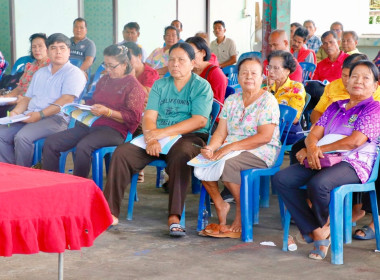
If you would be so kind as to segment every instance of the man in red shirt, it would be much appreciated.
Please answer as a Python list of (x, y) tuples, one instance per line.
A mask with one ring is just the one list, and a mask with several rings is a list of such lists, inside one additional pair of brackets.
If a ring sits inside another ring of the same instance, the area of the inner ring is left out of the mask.
[[(287, 35), (285, 31), (281, 29), (277, 29), (277, 30), (272, 31), (270, 35), (269, 36), (268, 43), (271, 50), (271, 52), (278, 50), (288, 51), (289, 53), (289, 43)], [(302, 83), (302, 68), (298, 63), (296, 59), (295, 60), (297, 64), (297, 67), (295, 71), (289, 75), (289, 78), (294, 81), (297, 81)], [(268, 62), (266, 59), (263, 63), (264, 70), (264, 74), (268, 77), (268, 72), (266, 69), (267, 64), (268, 66)]]
[(328, 56), (328, 57), (324, 59), (318, 63), (312, 80), (319, 80), (323, 82), (325, 80), (332, 81), (340, 78), (344, 59), (350, 55), (345, 53), (339, 49), (338, 41), (338, 37), (334, 31), (327, 31), (321, 37), (323, 45), (322, 45)]

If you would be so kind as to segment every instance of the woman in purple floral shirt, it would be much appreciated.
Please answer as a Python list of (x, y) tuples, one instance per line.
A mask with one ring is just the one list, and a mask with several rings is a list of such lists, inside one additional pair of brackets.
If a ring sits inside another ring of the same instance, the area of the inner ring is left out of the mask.
[[(378, 138), (380, 134), (380, 103), (373, 100), (373, 94), (377, 88), (378, 76), (378, 69), (371, 61), (361, 60), (351, 65), (347, 89), (351, 99), (337, 101), (329, 106), (305, 140), (306, 148), (299, 151), (296, 155), (299, 164), (295, 164), (279, 172), (273, 177), (272, 184), (281, 196), (286, 206), (306, 241), (314, 241), (315, 248), (309, 253), (309, 258), (321, 260), (325, 258), (330, 244), (330, 229), (328, 220), (329, 214), (330, 192), (335, 188), (344, 184), (363, 183), (368, 180), (377, 155)], [(336, 151), (344, 150), (342, 161), (330, 167), (321, 168), (320, 159), (324, 157), (323, 153)], [(318, 144), (318, 140), (333, 136), (337, 140)], [(306, 196), (310, 199), (312, 206), (307, 205)], [(307, 185), (306, 195), (304, 190), (298, 188)], [(305, 158), (310, 168), (304, 166)]]

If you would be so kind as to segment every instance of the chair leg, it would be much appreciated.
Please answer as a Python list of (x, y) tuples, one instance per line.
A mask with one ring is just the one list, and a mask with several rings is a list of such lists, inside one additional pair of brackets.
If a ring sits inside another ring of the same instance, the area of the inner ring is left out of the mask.
[(348, 244), (352, 243), (352, 196), (353, 194), (354, 193), (350, 192), (346, 194), (346, 195), (343, 202), (343, 206), (344, 212), (343, 211), (344, 219), (344, 225), (343, 223), (344, 229), (343, 236), (344, 240), (344, 244)]
[(379, 250), (380, 250), (380, 231), (379, 216), (377, 203), (376, 192), (375, 190), (369, 192), (370, 196), (372, 212), (374, 224), (376, 241), (376, 249)]
[(93, 153), (92, 164), (92, 176), (93, 180), (100, 189), (103, 190), (103, 156), (102, 158), (99, 152), (95, 152), (97, 153)]
[[(253, 214), (250, 209), (255, 206), (253, 195), (259, 195), (259, 186), (254, 186), (253, 189), (257, 189), (257, 194), (252, 194), (252, 180), (251, 176), (246, 175), (242, 176), (242, 181), (240, 193), (241, 208), (242, 224), (242, 233), (241, 237), (243, 242), (253, 242), (253, 223), (252, 218)], [(258, 211), (258, 203), (256, 203), (257, 209)]]
[(285, 206), (283, 200), (282, 202), (282, 198), (278, 195), (279, 209), (280, 210), (281, 222), (282, 227), (284, 230), (285, 224), (285, 216), (286, 212), (289, 212), (285, 210)]
[(253, 187), (252, 188), (248, 188), (251, 190), (250, 197), (250, 202), (252, 206), (253, 225), (254, 224), (259, 224), (259, 218), (260, 198), (260, 188), (261, 190), (260, 181), (260, 177), (256, 177), (250, 176), (250, 178), (249, 185)]
[(132, 176), (132, 178), (130, 186), (129, 198), (128, 207), (127, 220), (132, 220), (133, 218), (133, 213), (134, 203), (136, 195), (137, 187), (138, 173)]
[(270, 186), (269, 181), (270, 177), (268, 176), (261, 176), (260, 179), (260, 207), (264, 208), (268, 208), (269, 206), (269, 200)]
[(161, 170), (164, 169), (160, 167), (156, 167), (157, 172), (156, 175), (156, 188), (159, 188), (163, 186), (160, 186), (160, 178)]
[(284, 230), (283, 237), (283, 246), (282, 250), (284, 251), (288, 251), (288, 240), (290, 224), (291, 216), (289, 211), (287, 210), (283, 210), (285, 211), (284, 218), (284, 222), (283, 226)]
[(199, 194), (201, 189), (201, 183), (199, 179), (195, 177), (193, 171), (192, 174), (191, 180), (192, 186), (192, 193), (195, 194)]
[(202, 231), (203, 229), (202, 227), (203, 211), (205, 208), (205, 201), (207, 192), (206, 191), (204, 187), (202, 186), (200, 195), (198, 211), (197, 232), (198, 231)]
[(185, 228), (186, 221), (185, 216), (185, 207), (186, 205), (184, 204), (183, 212), (182, 212), (180, 221), (180, 225), (184, 228)]
[(343, 264), (343, 206), (342, 208), (344, 198), (339, 192), (339, 187), (331, 192), (330, 211), (330, 219), (331, 241), (331, 264)]

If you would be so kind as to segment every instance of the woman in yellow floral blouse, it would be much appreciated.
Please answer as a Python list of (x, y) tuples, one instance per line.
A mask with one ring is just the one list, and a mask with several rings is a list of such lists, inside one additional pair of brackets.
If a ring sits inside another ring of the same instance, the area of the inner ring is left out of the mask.
[(297, 65), (295, 60), (292, 54), (288, 52), (279, 50), (281, 51), (273, 51), (268, 57), (268, 63), (267, 67), (268, 73), (268, 84), (265, 89), (273, 93), (279, 104), (283, 104), (291, 107), (297, 110), (297, 115), (292, 127), (288, 134), (287, 145), (292, 144), (305, 136), (301, 133), (296, 133), (302, 131), (302, 128), (299, 122), (299, 119), (304, 108), (306, 92), (302, 83), (290, 80), (289, 75), (296, 69)]

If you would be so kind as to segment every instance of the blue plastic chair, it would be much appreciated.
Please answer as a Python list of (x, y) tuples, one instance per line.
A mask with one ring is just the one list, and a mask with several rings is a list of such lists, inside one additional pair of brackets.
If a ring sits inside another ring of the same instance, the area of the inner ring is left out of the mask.
[(231, 66), (227, 66), (223, 68), (222, 69), (223, 73), (227, 76), (228, 80), (228, 86), (230, 86), (238, 84), (238, 76), (237, 69), (235, 65), (229, 65)]
[(18, 72), (23, 72), (25, 68), (25, 65), (30, 62), (30, 63), (34, 61), (35, 59), (30, 56), (23, 56), (16, 60), (15, 64), (13, 66), (11, 71), (11, 75), (15, 75)]
[(313, 76), (314, 72), (316, 68), (316, 65), (312, 63), (306, 62), (301, 62), (299, 63), (303, 70), (302, 79), (303, 79), (303, 83), (304, 85), (307, 80), (311, 80)]
[(102, 73), (105, 69), (104, 64), (101, 64), (98, 68), (94, 75), (93, 79), (89, 87), (89, 89), (85, 95), (84, 93), (83, 99), (86, 100), (91, 99), (96, 88), (96, 85), (100, 78), (101, 78), (102, 74)]
[[(310, 101), (311, 97), (311, 95), (307, 93), (306, 92), (305, 103), (302, 113), (301, 112), (301, 117), (300, 117), (299, 121), (300, 123), (303, 117), (304, 111)], [(291, 145), (286, 145), (285, 147), (285, 151), (289, 152), (290, 151), (291, 151), (293, 144)]]
[(78, 67), (82, 67), (81, 66), (83, 62), (82, 60), (75, 58), (69, 58), (70, 63)]
[[(134, 201), (137, 200), (137, 188), (138, 172), (132, 176), (130, 187), (128, 207), (127, 220), (132, 220), (133, 218)], [(214, 99), (210, 116), (211, 122), (210, 120), (209, 140), (211, 133), (211, 129), (215, 122), (217, 116), (218, 116), (220, 109), (220, 105), (218, 101)], [(161, 171), (167, 166), (165, 160), (156, 160), (148, 164), (150, 166), (155, 166), (157, 169), (156, 188), (160, 187), (159, 186), (159, 175)], [(181, 217), (181, 225), (185, 227), (185, 207)], [(193, 189), (193, 193), (199, 192), (199, 190), (194, 190), (194, 187), (200, 187), (199, 181), (192, 184)], [(196, 179), (193, 175), (193, 181)]]
[[(343, 185), (334, 189), (331, 193), (331, 198), (329, 207), (330, 217), (331, 247), (331, 264), (343, 264), (343, 243), (348, 244), (352, 242), (352, 192), (369, 192), (371, 201), (372, 215), (374, 221), (376, 241), (376, 249), (380, 251), (380, 229), (375, 185), (378, 175), (380, 153), (378, 149), (377, 158), (370, 177), (366, 183), (362, 184), (351, 184)], [(279, 196), (280, 211), (283, 222), (284, 231), (283, 240), (283, 251), (287, 251), (288, 247), (288, 239), (291, 215), (285, 208), (282, 200)], [(304, 185), (301, 189), (307, 189)]]
[(239, 64), (241, 60), (248, 58), (253, 57), (257, 56), (255, 57), (261, 58), (262, 56), (261, 52), (254, 51), (252, 52), (247, 52), (240, 55), (236, 64)]
[[(269, 207), (269, 176), (273, 175), (280, 170), (280, 167), (283, 161), (284, 155), (285, 145), (282, 146), (277, 159), (275, 163), (272, 167), (263, 169), (250, 169), (241, 171), (241, 185), (240, 196), (241, 204), (242, 226), (242, 240), (245, 242), (253, 242), (253, 224), (258, 224), (259, 220), (259, 205), (266, 207)], [(287, 133), (288, 129), (292, 124), (297, 114), (296, 110), (288, 106), (279, 104), (280, 112), (280, 139), (283, 133)], [(283, 142), (286, 144), (287, 134)]]
[(3, 70), (0, 74), (0, 81), (5, 72), (9, 64), (7, 61), (4, 61), (4, 66)]
[(235, 89), (233, 87), (229, 86), (227, 86), (226, 89), (226, 91), (224, 100), (226, 100), (228, 97), (229, 96), (235, 93)]

